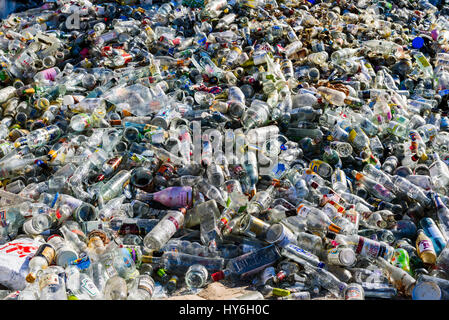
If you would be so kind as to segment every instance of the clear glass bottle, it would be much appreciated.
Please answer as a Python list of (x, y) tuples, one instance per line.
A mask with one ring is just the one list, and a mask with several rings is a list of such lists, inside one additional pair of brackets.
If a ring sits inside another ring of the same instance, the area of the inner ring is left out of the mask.
[(297, 216), (302, 219), (305, 220), (307, 227), (310, 231), (318, 231), (322, 232), (330, 231), (338, 233), (341, 231), (341, 228), (337, 225), (333, 223), (330, 219), (323, 211), (313, 207), (307, 205), (303, 203), (298, 206), (297, 211)]
[(161, 249), (164, 244), (174, 235), (177, 230), (183, 226), (184, 222), (184, 217), (185, 213), (180, 211), (169, 210), (165, 216), (161, 220), (144, 238), (144, 244), (146, 248), (151, 249), (157, 250)]
[(55, 258), (55, 249), (49, 244), (45, 243), (40, 245), (38, 249), (29, 263), (29, 272), (26, 278), (26, 282), (33, 283), (37, 278), (37, 272), (47, 267), (52, 264)]
[(224, 266), (224, 259), (220, 257), (205, 257), (193, 255), (188, 254), (180, 252), (165, 252), (160, 256), (142, 256), (142, 262), (147, 263), (155, 263), (163, 267), (166, 271), (174, 274), (180, 276), (184, 276), (190, 266), (195, 264), (199, 264), (204, 266), (210, 273), (220, 271)]
[(208, 278), (208, 272), (206, 268), (202, 265), (197, 264), (190, 266), (185, 275), (185, 282), (188, 288), (192, 289), (196, 288), (200, 288), (204, 287), (207, 282)]
[(270, 113), (270, 109), (269, 105), (265, 102), (260, 100), (253, 100), (250, 107), (245, 111), (242, 117), (242, 123), (246, 129), (250, 129), (256, 127), (260, 127), (268, 121)]
[(281, 256), (278, 250), (274, 244), (269, 246), (265, 247), (230, 260), (224, 270), (211, 274), (213, 281), (218, 281), (227, 277), (236, 278), (240, 278), (248, 276), (262, 270), (266, 267), (271, 265), (275, 263)]
[(408, 296), (412, 296), (412, 291), (416, 281), (411, 275), (404, 270), (400, 268), (394, 266), (379, 256), (376, 261), (389, 275), (392, 281), (394, 286), (400, 291), (401, 291)]
[(64, 268), (57, 266), (51, 266), (40, 271), (38, 275), (38, 280), (40, 291), (40, 300), (67, 300), (66, 287), (64, 277)]
[(260, 214), (267, 209), (272, 201), (274, 193), (275, 193), (275, 187), (272, 185), (267, 189), (256, 193), (249, 203), (247, 207), (247, 212), (252, 215), (256, 215), (256, 216)]
[(332, 232), (327, 232), (326, 237), (332, 240), (335, 240), (337, 245), (341, 245), (346, 246), (353, 248), (356, 254), (360, 255), (374, 258), (381, 257), (388, 261), (390, 261), (394, 253), (394, 248), (382, 242), (376, 241), (357, 235), (348, 235), (336, 234)]
[(302, 248), (318, 256), (320, 256), (323, 249), (323, 243), (322, 238), (314, 234), (309, 233), (305, 232), (298, 232), (297, 235), (297, 245)]
[(104, 291), (104, 298), (107, 300), (126, 300), (128, 295), (128, 290), (127, 285), (125, 279), (124, 279), (118, 275), (114, 275), (116, 276), (111, 277), (106, 281)]
[(155, 288), (155, 283), (151, 275), (153, 271), (153, 267), (149, 264), (142, 264), (140, 271), (140, 275), (133, 280), (130, 286), (128, 297), (127, 300), (151, 300), (153, 296)]
[(131, 176), (131, 172), (126, 170), (122, 170), (115, 175), (106, 183), (102, 186), (100, 190), (100, 194), (104, 202), (108, 202), (110, 200), (115, 198), (120, 195), (123, 191), (123, 189), (128, 181), (130, 180)]
[(320, 267), (324, 267), (324, 263), (320, 261), (319, 257), (307, 251), (296, 245), (290, 243), (290, 244), (286, 245), (281, 251), (281, 255), (301, 264), (306, 263), (306, 262), (314, 266)]
[(207, 246), (213, 251), (217, 248), (217, 243), (221, 242), (221, 233), (218, 227), (218, 219), (220, 215), (220, 212), (217, 205), (215, 200), (210, 200), (201, 204), (201, 208), (198, 208), (200, 216), (200, 238), (202, 243)]

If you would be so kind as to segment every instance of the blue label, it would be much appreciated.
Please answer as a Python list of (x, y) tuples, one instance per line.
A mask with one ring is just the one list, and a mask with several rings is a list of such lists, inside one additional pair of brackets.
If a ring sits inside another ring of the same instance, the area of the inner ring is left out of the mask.
[(243, 277), (250, 274), (257, 272), (262, 268), (275, 262), (281, 257), (279, 253), (274, 245), (271, 245), (258, 250), (244, 255), (234, 259), (230, 261), (232, 266), (234, 267), (235, 272)]
[(144, 132), (145, 124), (142, 124), (130, 122), (125, 122), (125, 128), (129, 127), (133, 127), (139, 130), (139, 132), (143, 133)]

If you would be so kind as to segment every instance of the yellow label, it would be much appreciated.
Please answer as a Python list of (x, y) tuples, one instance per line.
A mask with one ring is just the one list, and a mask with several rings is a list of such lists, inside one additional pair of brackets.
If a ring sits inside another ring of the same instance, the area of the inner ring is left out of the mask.
[(357, 133), (354, 128), (353, 130), (351, 130), (349, 134), (348, 139), (351, 142), (353, 142), (356, 136), (357, 136)]
[(236, 51), (239, 55), (243, 52), (239, 49), (241, 48), (235, 47), (232, 48), (232, 50)]
[(44, 257), (47, 261), (49, 265), (51, 264), (55, 257), (55, 251), (51, 246), (47, 246), (43, 248), (42, 252), (40, 252), (40, 255)]
[(273, 288), (272, 293), (273, 295), (278, 296), (287, 296), (291, 294), (292, 293), (288, 290), (280, 288)]
[(419, 56), (418, 59), (424, 68), (425, 67), (429, 67), (430, 65), (426, 58), (423, 56)]
[(324, 161), (318, 160), (313, 160), (312, 162), (311, 160), (309, 167), (313, 172), (317, 173), (320, 166), (323, 162)]

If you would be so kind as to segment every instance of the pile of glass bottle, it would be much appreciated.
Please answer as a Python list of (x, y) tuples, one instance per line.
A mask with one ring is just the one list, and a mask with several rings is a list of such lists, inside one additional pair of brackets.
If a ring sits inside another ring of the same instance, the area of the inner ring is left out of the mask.
[(5, 299), (163, 299), (172, 295), (197, 292), (216, 280), (228, 286), (242, 286), (253, 292), (240, 299), (313, 299), (323, 297), (342, 299), (445, 299), (449, 290), (449, 168), (449, 128), (447, 100), (449, 91), (449, 7), (437, 1), (218, 0), (157, 2), (60, 0), (12, 14), (0, 22), (0, 103), (3, 111), (0, 124), (1, 244), (28, 237), (39, 244), (27, 260), (26, 283), (20, 290), (3, 289)]

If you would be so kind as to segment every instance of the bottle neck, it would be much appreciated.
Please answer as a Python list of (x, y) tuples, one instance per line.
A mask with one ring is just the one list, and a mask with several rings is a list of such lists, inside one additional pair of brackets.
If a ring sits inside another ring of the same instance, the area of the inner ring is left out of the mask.
[(137, 190), (136, 193), (136, 199), (142, 201), (150, 201), (154, 200), (154, 197), (155, 193), (149, 193), (141, 190)]

